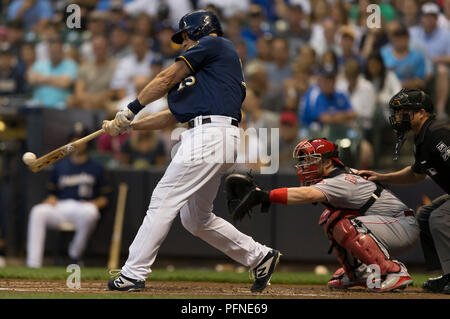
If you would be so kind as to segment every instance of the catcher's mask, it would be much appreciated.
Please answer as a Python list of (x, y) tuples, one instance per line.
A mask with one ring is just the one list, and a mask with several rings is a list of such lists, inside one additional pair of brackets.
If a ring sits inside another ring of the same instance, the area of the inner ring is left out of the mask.
[(405, 135), (411, 128), (411, 111), (415, 112), (423, 109), (429, 113), (433, 113), (433, 105), (429, 96), (421, 90), (414, 89), (410, 90), (403, 89), (392, 97), (389, 103), (391, 114), (389, 118), (390, 124), (397, 136), (397, 142), (395, 148), (395, 155), (394, 160), (398, 159), (398, 155), (404, 140)]
[(310, 185), (317, 181), (322, 177), (319, 173), (320, 166), (322, 165), (324, 159), (332, 159), (337, 164), (341, 166), (345, 165), (339, 160), (337, 146), (324, 138), (319, 139), (314, 139), (304, 140), (299, 143), (294, 150), (293, 157), (299, 162), (295, 166), (301, 185)]

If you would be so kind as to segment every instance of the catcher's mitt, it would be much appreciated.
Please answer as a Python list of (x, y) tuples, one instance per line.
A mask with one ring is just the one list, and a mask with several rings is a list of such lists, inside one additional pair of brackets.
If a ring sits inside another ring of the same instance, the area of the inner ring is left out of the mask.
[(227, 195), (227, 203), (229, 212), (232, 216), (232, 220), (242, 220), (247, 215), (251, 216), (251, 209), (258, 204), (262, 204), (261, 209), (262, 212), (267, 212), (270, 205), (269, 197), (269, 193), (260, 189), (254, 181), (253, 177), (249, 174), (231, 173), (225, 180), (225, 187)]

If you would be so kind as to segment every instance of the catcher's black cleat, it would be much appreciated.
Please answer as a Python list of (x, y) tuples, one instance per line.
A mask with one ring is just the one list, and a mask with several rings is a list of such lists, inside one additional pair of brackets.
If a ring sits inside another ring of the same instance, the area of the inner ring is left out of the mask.
[(130, 278), (127, 277), (121, 274), (119, 274), (117, 278), (113, 278), (108, 281), (108, 289), (110, 290), (123, 291), (140, 291), (144, 289), (145, 287), (145, 281), (143, 280), (138, 280)]
[(281, 254), (279, 251), (273, 249), (269, 252), (259, 264), (259, 265), (255, 267), (252, 271), (254, 275), (255, 279), (254, 283), (251, 288), (251, 292), (261, 292), (265, 289), (267, 285), (270, 285), (270, 280), (273, 272), (279, 261)]
[(446, 275), (434, 278), (431, 278), (423, 284), (422, 289), (428, 292), (441, 293), (450, 294), (450, 274), (446, 274)]

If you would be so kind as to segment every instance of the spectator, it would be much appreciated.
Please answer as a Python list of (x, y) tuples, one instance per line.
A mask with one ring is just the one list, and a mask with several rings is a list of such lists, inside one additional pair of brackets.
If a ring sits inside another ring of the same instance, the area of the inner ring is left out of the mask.
[(418, 51), (409, 47), (409, 31), (403, 27), (394, 32), (392, 38), (391, 46), (384, 49), (382, 52), (383, 61), (387, 68), (393, 70), (402, 83), (402, 87), (407, 89), (410, 88), (420, 88), (425, 86), (425, 57)]
[(102, 36), (106, 34), (107, 26), (107, 15), (105, 12), (97, 11), (93, 11), (89, 13), (87, 25), (87, 32), (85, 32), (85, 40), (78, 49), (83, 60), (92, 62), (94, 59), (94, 55), (92, 45), (92, 41), (93, 37), (98, 36)]
[(91, 62), (87, 61), (80, 66), (78, 77), (75, 83), (74, 94), (70, 96), (67, 102), (69, 107), (79, 107), (85, 109), (105, 109), (108, 102), (111, 100), (112, 94), (111, 90), (109, 86), (117, 64), (115, 60), (109, 58), (109, 55), (107, 39), (103, 36), (95, 36), (92, 40), (92, 45), (94, 56), (94, 61)]
[[(134, 33), (140, 34), (141, 35), (147, 39), (149, 47), (153, 46), (152, 45), (153, 38), (155, 37), (154, 31), (154, 27), (153, 22), (151, 17), (145, 13), (139, 13), (136, 18), (135, 16), (134, 27)], [(160, 32), (156, 32), (156, 35), (159, 35)]]
[(429, 2), (422, 6), (421, 13), (421, 27), (411, 28), (411, 37), (424, 43), (428, 56), (430, 56), (435, 66), (436, 83), (435, 87), (436, 103), (436, 112), (438, 118), (447, 118), (446, 109), (447, 101), (448, 97), (449, 81), (450, 51), (450, 32), (446, 30), (439, 28), (438, 23), (439, 8), (435, 3)]
[(77, 76), (77, 65), (73, 60), (64, 59), (63, 50), (63, 45), (60, 39), (55, 39), (50, 42), (49, 53), (50, 57), (49, 60), (39, 61), (35, 62), (32, 68), (28, 74), (28, 84), (33, 87), (33, 102), (43, 106), (53, 108), (66, 108), (66, 101), (71, 92), (71, 88)]
[(179, 21), (187, 12), (191, 12), (193, 8), (190, 0), (167, 0), (163, 1), (147, 0), (131, 0), (124, 4), (124, 9), (127, 14), (134, 17), (141, 13), (145, 13), (152, 17), (156, 17), (161, 20), (169, 19), (172, 24), (176, 25)]
[(48, 24), (51, 19), (53, 15), (53, 11), (49, 0), (13, 0), (8, 9), (8, 20), (18, 20), (22, 22), (26, 30), (30, 30), (32, 29), (38, 33), (42, 31), (44, 27)]
[(304, 45), (300, 50), (300, 52), (296, 60), (304, 61), (305, 65), (308, 69), (307, 71), (309, 75), (312, 75), (316, 73), (319, 67), (315, 50), (310, 46), (308, 45)]
[(391, 71), (386, 68), (381, 55), (379, 52), (374, 52), (368, 57), (364, 72), (365, 78), (373, 84), (377, 95), (376, 101), (381, 107), (382, 112), (387, 122), (390, 115), (389, 106), (389, 101), (395, 94), (401, 90), (401, 83), (395, 74)]
[(263, 128), (269, 128), (278, 127), (279, 123), (278, 117), (275, 113), (261, 108), (262, 102), (261, 96), (259, 92), (254, 90), (249, 87), (246, 92), (246, 97), (243, 103), (243, 109), (246, 114), (248, 126), (256, 129)]
[[(431, 78), (433, 74), (433, 64), (432, 60), (428, 57), (424, 43), (415, 39), (410, 37), (409, 44), (409, 48), (420, 52), (420, 53), (425, 59), (425, 80)], [(388, 41), (385, 45), (382, 46), (380, 50), (382, 55), (389, 50), (392, 50), (392, 45), (395, 41), (395, 33), (396, 33), (405, 28), (399, 21), (390, 21), (386, 26), (386, 34)]]
[(297, 164), (296, 159), (293, 158), (292, 151), (296, 146), (299, 140), (298, 133), (299, 127), (296, 113), (294, 111), (286, 110), (281, 113), (279, 121), (280, 125), (279, 160), (280, 170), (284, 170), (289, 171)]
[[(153, 51), (159, 54), (162, 61), (163, 68), (168, 67), (179, 54), (179, 50), (170, 39), (175, 32), (174, 28), (168, 23), (164, 23), (160, 24), (157, 30), (157, 37), (156, 35), (157, 40), (153, 48)], [(152, 74), (157, 74), (156, 72)]]
[(321, 58), (320, 64), (323, 68), (324, 67), (332, 69), (337, 73), (338, 71), (338, 66), (339, 60), (337, 55), (333, 50), (329, 50), (325, 52), (324, 53)]
[(351, 27), (345, 26), (340, 29), (341, 38), (339, 54), (338, 59), (338, 65), (340, 70), (343, 70), (346, 64), (350, 60), (355, 60), (359, 63), (362, 68), (364, 64), (363, 58), (357, 53), (355, 46), (355, 32)]
[(356, 115), (355, 129), (362, 134), (362, 139), (360, 142), (360, 159), (359, 168), (368, 168), (373, 166), (373, 148), (370, 142), (372, 139), (373, 131), (372, 133), (375, 112), (376, 108), (376, 92), (373, 85), (361, 75), (361, 68), (358, 60), (348, 60), (344, 68), (344, 76), (339, 78), (336, 85), (337, 89), (347, 94), (350, 99), (350, 102)]
[(450, 0), (444, 0), (443, 3), (444, 1), (443, 7), (444, 13), (439, 15), (438, 21), (439, 27), (445, 30), (450, 31)]
[(256, 45), (257, 39), (267, 34), (267, 33), (272, 34), (270, 27), (263, 12), (261, 6), (254, 4), (250, 6), (248, 13), (248, 27), (243, 28), (241, 32), (241, 36), (246, 42), (248, 51), (248, 55), (249, 59), (253, 59), (257, 56)]
[(20, 63), (24, 65), (23, 66), (25, 69), (25, 74), (27, 74), (34, 64), (36, 60), (36, 55), (35, 46), (33, 43), (29, 42), (24, 42), (21, 47), (20, 52)]
[(292, 71), (289, 58), (289, 46), (288, 41), (284, 38), (273, 38), (271, 47), (272, 49), (273, 62), (267, 64), (266, 70), (268, 75), (269, 81), (272, 87), (278, 87), (282, 85), (284, 81), (292, 76)]
[[(100, 217), (100, 212), (108, 203), (107, 195), (110, 188), (106, 185), (103, 167), (98, 163), (89, 157), (87, 150), (87, 144), (81, 144), (71, 156), (63, 159), (55, 164), (48, 187), (49, 194), (43, 202), (34, 206), (31, 211), (28, 226), (27, 253), (27, 266), (34, 268), (42, 267), (44, 253), (46, 229), (51, 228), (58, 229), (62, 223), (70, 223), (74, 225), (76, 230), (72, 241), (69, 246), (70, 263), (78, 263), (81, 259), (89, 238)], [(74, 131), (71, 135), (70, 140), (78, 139), (88, 134), (82, 127), (76, 126)]]
[(404, 1), (400, 1), (400, 4), (398, 8), (398, 12), (400, 16), (398, 20), (402, 22), (403, 24), (409, 28), (416, 26), (419, 24), (419, 4), (418, 0), (402, 0)]
[(292, 63), (293, 77), (288, 79), (284, 83), (284, 88), (285, 106), (287, 109), (297, 111), (297, 109), (300, 97), (304, 95), (310, 86), (310, 64), (308, 64), (307, 60), (303, 60), (300, 56)]
[(241, 38), (241, 33), (242, 23), (241, 19), (237, 16), (231, 16), (224, 24), (224, 37), (228, 38), (230, 41), (234, 42)]
[(225, 1), (221, 0), (198, 0), (197, 7), (200, 9), (207, 7), (208, 5), (212, 5), (220, 9), (221, 13), (222, 13), (224, 18), (228, 18), (234, 16), (240, 16), (241, 18), (245, 17), (245, 13), (249, 11), (250, 3), (253, 1), (247, 0), (229, 0)]
[(270, 36), (265, 36), (258, 38), (258, 39), (256, 43), (257, 53), (255, 60), (262, 64), (267, 69), (267, 65), (273, 61), (272, 52), (272, 37)]
[(114, 25), (113, 26), (109, 36), (109, 40), (111, 53), (111, 56), (117, 60), (119, 60), (131, 54), (131, 49), (129, 43), (130, 31), (126, 23), (121, 22)]
[[(347, 137), (348, 129), (348, 125), (356, 116), (355, 112), (353, 111), (349, 100), (345, 94), (336, 90), (335, 86), (336, 82), (336, 72), (331, 68), (325, 67), (321, 69), (317, 85), (313, 85), (307, 92), (300, 102), (299, 111), (299, 120), (302, 126), (300, 135), (311, 138), (323, 136), (324, 128), (334, 128), (340, 131), (344, 131), (344, 133), (333, 133), (333, 136), (328, 136), (331, 141), (337, 138)], [(340, 130), (341, 126), (345, 129)]]
[(23, 94), (25, 93), (25, 69), (23, 65), (19, 64), (17, 60), (14, 56), (12, 50), (7, 46), (2, 46), (0, 49), (0, 101), (2, 97)]
[(366, 26), (366, 23), (369, 17), (372, 13), (372, 11), (367, 12), (367, 7), (370, 5), (375, 4), (379, 6), (381, 16), (384, 21), (388, 22), (392, 21), (396, 19), (396, 12), (394, 8), (388, 3), (377, 0), (359, 0), (358, 4), (354, 4), (351, 8), (349, 14), (350, 18), (357, 24), (361, 26)]
[(290, 56), (296, 56), (301, 48), (305, 45), (308, 44), (311, 37), (311, 31), (308, 24), (307, 17), (303, 11), (303, 9), (301, 5), (296, 4), (289, 7), (288, 12), (287, 20), (289, 24), (289, 27), (286, 33), (290, 50)]
[(116, 91), (116, 96), (120, 99), (128, 95), (132, 95), (135, 91), (133, 80), (134, 77), (139, 75), (150, 76), (150, 67), (153, 54), (148, 48), (147, 43), (142, 35), (134, 34), (131, 39), (132, 53), (119, 61), (114, 75), (110, 85), (112, 89)]
[(158, 138), (156, 133), (152, 131), (138, 131), (131, 135), (131, 137), (123, 144), (121, 162), (124, 165), (129, 165), (136, 169), (147, 169), (156, 166), (161, 167), (165, 164), (166, 160), (165, 156), (166, 154), (163, 141)]
[(325, 52), (330, 50), (336, 52), (338, 51), (339, 47), (337, 44), (336, 25), (334, 21), (329, 18), (325, 18), (321, 24), (322, 28), (316, 28), (316, 33), (311, 37), (310, 44), (313, 48), (318, 56), (321, 57)]
[(19, 55), (21, 46), (23, 41), (24, 41), (24, 34), (23, 23), (18, 20), (14, 20), (7, 23), (7, 41), (9, 44), (13, 53), (17, 56)]

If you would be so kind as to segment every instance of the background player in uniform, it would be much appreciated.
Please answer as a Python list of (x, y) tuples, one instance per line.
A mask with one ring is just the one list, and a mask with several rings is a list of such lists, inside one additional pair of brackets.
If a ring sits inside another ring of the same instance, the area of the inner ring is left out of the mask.
[[(233, 212), (234, 216), (238, 216), (257, 204), (279, 203), (284, 204), (322, 203), (327, 208), (322, 215), (319, 223), (325, 227), (325, 231), (332, 244), (333, 250), (342, 266), (328, 282), (328, 288), (343, 289), (355, 286), (362, 286), (374, 291), (382, 292), (405, 288), (413, 282), (405, 267), (401, 262), (391, 259), (391, 256), (401, 254), (414, 246), (419, 238), (419, 229), (413, 211), (394, 195), (384, 187), (355, 174), (353, 170), (347, 169), (339, 159), (336, 145), (325, 139), (314, 139), (301, 141), (294, 150), (294, 158), (298, 160), (297, 172), (303, 187), (279, 188), (268, 192), (255, 187), (250, 190)], [(376, 282), (368, 281), (368, 265), (378, 265), (381, 276)]]
[[(239, 143), (239, 134), (238, 123), (241, 119), (241, 104), (245, 97), (245, 85), (240, 61), (237, 52), (230, 41), (222, 37), (222, 30), (218, 19), (211, 11), (197, 11), (186, 15), (180, 21), (179, 30), (171, 39), (176, 43), (181, 44), (184, 53), (177, 57), (175, 63), (157, 75), (139, 94), (138, 98), (117, 114), (113, 121), (105, 121), (103, 127), (110, 135), (118, 135), (132, 128), (136, 130), (147, 130), (160, 129), (177, 122), (188, 123), (190, 129), (182, 134), (180, 146), (162, 178), (153, 192), (148, 210), (143, 222), (129, 250), (129, 256), (118, 277), (109, 281), (108, 286), (110, 290), (139, 290), (145, 287), (145, 283), (160, 246), (165, 238), (175, 217), (180, 213), (182, 224), (189, 231), (223, 252), (236, 261), (252, 269), (255, 274), (255, 282), (250, 290), (259, 292), (265, 288), (281, 254), (255, 241), (250, 237), (240, 232), (228, 222), (212, 213), (214, 200), (220, 183), (220, 176), (234, 165)], [(131, 123), (135, 115), (147, 104), (164, 96), (168, 92), (168, 109)]]
[(396, 184), (412, 184), (422, 181), (428, 175), (447, 193), (435, 199), (429, 204), (422, 207), (418, 212), (417, 217), (421, 231), (420, 237), (426, 263), (429, 269), (442, 269), (443, 276), (429, 279), (422, 287), (426, 290), (432, 292), (441, 292), (450, 294), (450, 180), (450, 125), (449, 121), (435, 119), (433, 104), (429, 96), (421, 90), (402, 90), (393, 96), (389, 104), (392, 112), (391, 123), (399, 138), (396, 149), (397, 156), (406, 132), (412, 130), (415, 136), (415, 163), (399, 171), (386, 174), (382, 174), (371, 171), (360, 171), (360, 174), (370, 175), (370, 180), (376, 180), (387, 183)]
[[(27, 249), (27, 266), (35, 268), (42, 266), (44, 252), (46, 229), (51, 228), (58, 229), (61, 223), (70, 222), (75, 226), (75, 234), (69, 246), (68, 254), (72, 263), (77, 263), (82, 256), (90, 235), (94, 229), (100, 216), (99, 211), (106, 206), (108, 202), (107, 195), (109, 188), (105, 183), (103, 167), (87, 155), (87, 143), (77, 149), (72, 155), (56, 163), (51, 174), (51, 179), (48, 185), (49, 195), (43, 202), (34, 206), (30, 213), (28, 228)], [(87, 131), (79, 122), (70, 136), (70, 142), (88, 135)]]

